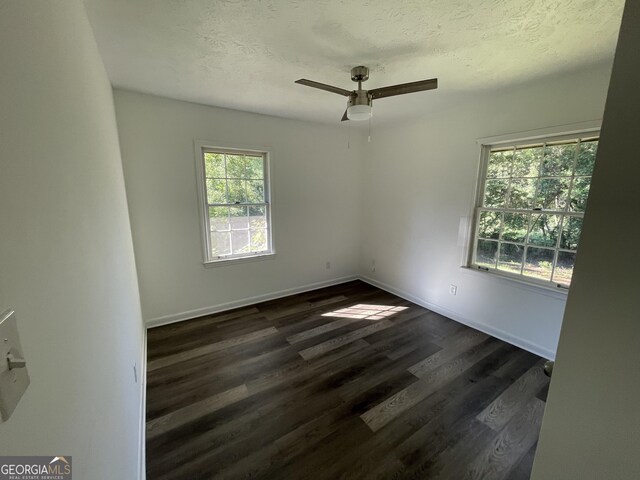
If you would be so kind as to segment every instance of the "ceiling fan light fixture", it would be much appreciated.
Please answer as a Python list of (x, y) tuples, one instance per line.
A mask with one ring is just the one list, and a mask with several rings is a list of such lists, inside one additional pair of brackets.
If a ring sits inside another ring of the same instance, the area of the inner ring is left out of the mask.
[(355, 121), (361, 121), (368, 120), (372, 115), (372, 109), (370, 105), (350, 105), (347, 110), (347, 119)]

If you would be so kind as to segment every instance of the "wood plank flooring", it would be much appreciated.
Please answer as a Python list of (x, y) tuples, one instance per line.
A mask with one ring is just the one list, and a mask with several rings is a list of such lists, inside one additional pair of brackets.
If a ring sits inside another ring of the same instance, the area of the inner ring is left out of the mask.
[(147, 412), (147, 479), (154, 480), (267, 478), (272, 479), (379, 479), (525, 480), (530, 474), (548, 388), (542, 359), (364, 283), (357, 281), (149, 330), (148, 339)]

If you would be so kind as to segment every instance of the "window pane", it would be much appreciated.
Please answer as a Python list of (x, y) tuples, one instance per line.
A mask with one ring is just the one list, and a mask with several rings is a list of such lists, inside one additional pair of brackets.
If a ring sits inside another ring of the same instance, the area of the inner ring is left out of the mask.
[(513, 157), (513, 150), (507, 151), (490, 152), (487, 174), (487, 178), (508, 178), (510, 175)]
[(529, 214), (522, 214), (504, 213), (502, 239), (504, 240), (523, 243), (526, 237), (528, 226)]
[(225, 178), (224, 154), (215, 153), (204, 153), (205, 169), (205, 176), (211, 178)]
[(564, 217), (562, 233), (561, 237), (560, 248), (572, 250), (577, 250), (579, 240), (581, 232), (583, 220), (581, 217), (568, 216)]
[(481, 266), (492, 268), (496, 268), (496, 260), (498, 248), (498, 242), (485, 240), (478, 240), (477, 244), (476, 257), (476, 263)]
[(209, 211), (210, 225), (211, 231), (230, 231), (229, 214), (229, 207), (209, 207)]
[(247, 163), (245, 155), (231, 155), (227, 154), (226, 156), (227, 178), (246, 178), (246, 165)]
[(511, 184), (508, 203), (507, 207), (517, 209), (531, 209), (536, 190), (537, 179), (512, 179)]
[(512, 177), (537, 177), (539, 174), (540, 163), (543, 155), (543, 150), (542, 145), (538, 147), (529, 147), (516, 150), (512, 172)]
[(500, 252), (498, 265), (498, 269), (513, 273), (520, 274), (522, 265), (524, 250), (524, 246), (508, 243), (500, 243)]
[(258, 157), (248, 156), (246, 159), (246, 177), (254, 179), (262, 179), (264, 176), (264, 161), (262, 156)]
[(557, 145), (547, 145), (545, 148), (541, 174), (543, 176), (570, 176), (571, 174), (576, 154), (577, 142), (576, 143)]
[(229, 203), (246, 203), (246, 197), (245, 180), (231, 180), (231, 179), (227, 181), (228, 189), (228, 197)]
[(206, 178), (207, 194), (207, 200), (209, 204), (220, 203), (227, 203), (226, 194), (226, 181), (223, 179), (214, 179)]
[[(199, 180), (204, 182), (205, 192), (204, 202), (208, 217), (203, 219), (209, 226), (209, 260), (214, 261), (222, 257), (246, 256), (254, 252), (266, 253), (270, 250), (269, 242), (271, 230), (269, 215), (270, 211), (266, 195), (268, 191), (266, 165), (266, 157), (260, 153), (246, 155), (243, 153), (203, 152), (204, 177)], [(198, 170), (199, 177), (202, 172)]]
[(576, 255), (576, 253), (564, 252), (558, 252), (558, 257), (556, 267), (554, 271), (553, 277), (553, 281), (560, 284), (564, 285), (569, 286), (571, 282)]
[(540, 179), (539, 184), (538, 191), (534, 205), (535, 208), (539, 208), (547, 210), (564, 210), (566, 206), (569, 187), (569, 179)]
[(505, 203), (508, 186), (508, 180), (487, 180), (483, 205), (486, 207), (502, 207)]
[(540, 215), (533, 215), (531, 227), (528, 238), (528, 243), (531, 244), (541, 246), (556, 247), (558, 236), (558, 231), (560, 219), (560, 215), (550, 215), (542, 214)]
[(249, 236), (249, 230), (237, 230), (231, 232), (232, 252), (234, 254), (250, 253)]
[(598, 140), (585, 142), (581, 142), (575, 173), (577, 175), (592, 175), (595, 162)]
[(250, 206), (249, 209), (249, 218), (250, 228), (267, 228), (266, 215), (266, 207), (262, 206)]
[(230, 215), (231, 230), (245, 230), (249, 228), (249, 220), (247, 214), (247, 207), (229, 207)]
[(264, 182), (261, 180), (247, 180), (247, 203), (264, 203)]
[(267, 231), (268, 230), (264, 229), (251, 230), (251, 251), (259, 252), (267, 250)]
[(528, 247), (527, 250), (523, 274), (525, 275), (540, 279), (549, 281), (551, 278), (552, 266), (554, 255), (554, 250), (544, 248)]
[(569, 205), (569, 209), (572, 211), (585, 212), (591, 181), (591, 177), (576, 177), (572, 188), (571, 197)]
[(230, 241), (230, 232), (211, 232), (211, 240), (212, 256), (214, 257), (230, 255), (231, 254)]
[(485, 212), (481, 212), (479, 220), (479, 227), (478, 236), (481, 238), (499, 239), (499, 236), (500, 225), (501, 213), (483, 211)]
[(535, 140), (539, 144), (503, 144), (488, 154), (484, 184), (484, 188), (476, 219), (473, 260), (475, 265), (497, 269), (516, 275), (536, 278), (554, 284), (568, 285), (571, 280), (572, 270), (582, 228), (582, 215), (586, 207), (598, 144), (597, 134), (591, 132), (582, 138), (559, 137)]

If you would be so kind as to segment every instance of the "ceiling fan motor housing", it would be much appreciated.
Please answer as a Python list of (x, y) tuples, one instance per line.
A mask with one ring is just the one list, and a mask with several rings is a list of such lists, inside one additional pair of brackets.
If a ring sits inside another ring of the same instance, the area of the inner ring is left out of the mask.
[(368, 80), (369, 76), (369, 68), (364, 66), (356, 66), (351, 69), (351, 79), (355, 82), (362, 82)]
[(369, 68), (364, 66), (356, 66), (351, 69), (351, 78), (353, 81), (358, 83), (358, 89), (348, 98), (348, 107), (356, 105), (362, 105), (371, 106), (373, 100), (366, 90), (363, 90), (361, 83), (369, 79)]
[(348, 102), (348, 106), (360, 105), (364, 105), (371, 106), (372, 104), (372, 99), (366, 90), (359, 90), (355, 91), (353, 95), (349, 97)]

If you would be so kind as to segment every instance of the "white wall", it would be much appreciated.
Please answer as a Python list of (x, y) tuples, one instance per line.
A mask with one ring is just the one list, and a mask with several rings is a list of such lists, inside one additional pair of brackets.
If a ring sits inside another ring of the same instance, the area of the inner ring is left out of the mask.
[[(196, 316), (243, 301), (252, 302), (267, 294), (357, 274), (450, 316), (550, 358), (554, 357), (566, 297), (461, 268), (464, 248), (458, 238), (460, 218), (471, 215), (479, 154), (478, 138), (600, 119), (602, 113), (610, 68), (604, 65), (584, 71), (465, 99), (446, 111), (432, 113), (426, 118), (392, 127), (374, 128), (372, 143), (365, 143), (362, 130), (351, 130), (351, 149), (347, 149), (347, 129), (190, 104), (116, 89), (116, 107), (139, 276), (144, 318), (151, 324)], [(202, 267), (193, 139), (206, 139), (223, 145), (264, 145), (274, 148), (274, 222), (277, 253), (276, 259), (215, 268)], [(452, 297), (447, 291), (450, 283), (458, 285), (458, 294)], [(376, 260), (376, 273), (370, 271), (371, 260)], [(332, 261), (332, 270), (325, 270), (325, 261)]]
[(640, 128), (640, 67), (637, 50), (640, 40), (640, 2), (627, 1), (604, 116), (601, 138), (574, 277), (562, 328), (557, 357), (532, 476), (534, 480), (562, 478), (566, 480), (633, 479), (640, 478), (640, 325), (640, 283), (639, 279), (640, 261), (635, 249), (640, 232), (640, 200), (638, 185), (640, 174), (637, 141)]
[[(348, 129), (198, 105), (125, 91), (115, 90), (115, 101), (140, 285), (143, 316), (150, 324), (195, 316), (238, 301), (253, 302), (260, 296), (357, 274), (359, 254), (360, 190), (359, 162), (362, 136), (352, 129), (351, 148), (348, 148)], [(203, 267), (194, 154), (194, 139), (209, 140), (220, 146), (231, 145), (264, 146), (272, 148), (272, 205), (274, 238), (277, 255), (272, 259), (208, 268)], [(331, 270), (324, 268), (327, 261), (331, 261)]]
[(141, 387), (134, 382), (133, 365), (141, 361), (143, 333), (132, 244), (111, 90), (83, 6), (79, 0), (53, 1), (10, 0), (0, 3), (0, 310), (14, 308), (32, 383), (11, 418), (0, 426), (0, 452), (4, 455), (73, 455), (74, 479), (138, 479)]
[[(471, 215), (477, 178), (480, 147), (475, 141), (480, 138), (592, 120), (601, 118), (608, 81), (609, 67), (603, 66), (591, 70), (519, 86), (496, 93), (476, 94), (444, 111), (427, 112), (424, 118), (374, 132), (372, 142), (366, 146), (363, 169), (364, 183), (364, 204), (361, 272), (372, 280), (450, 317), (481, 329), (550, 358), (554, 356), (566, 297), (505, 280), (480, 272), (459, 268), (464, 263), (463, 244), (458, 240), (460, 219)], [(457, 296), (449, 295), (449, 284), (458, 285)], [(372, 259), (376, 264), (376, 273), (370, 272)], [(444, 86), (447, 79), (439, 79)]]

